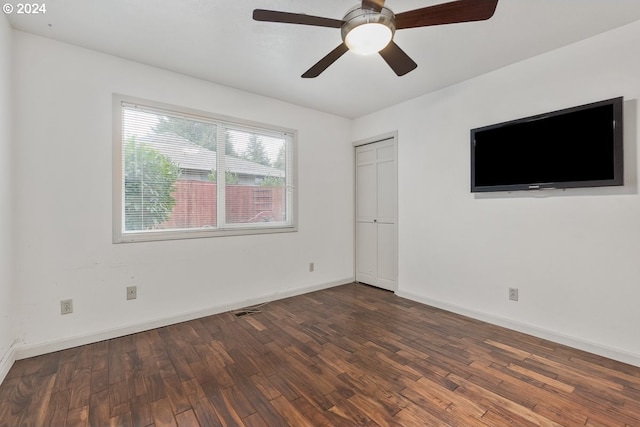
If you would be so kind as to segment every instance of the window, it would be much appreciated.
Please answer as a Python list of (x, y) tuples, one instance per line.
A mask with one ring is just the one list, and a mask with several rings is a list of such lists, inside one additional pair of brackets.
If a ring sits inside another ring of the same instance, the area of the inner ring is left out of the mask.
[(211, 114), (114, 95), (114, 243), (126, 242), (296, 231), (295, 193), (295, 131), (216, 116)]

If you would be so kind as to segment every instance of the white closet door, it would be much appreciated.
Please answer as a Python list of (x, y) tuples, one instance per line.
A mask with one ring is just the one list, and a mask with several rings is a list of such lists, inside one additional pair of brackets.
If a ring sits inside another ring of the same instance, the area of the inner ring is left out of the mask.
[(356, 281), (395, 291), (397, 283), (397, 226), (396, 221), (397, 203), (396, 158), (395, 138), (356, 147)]

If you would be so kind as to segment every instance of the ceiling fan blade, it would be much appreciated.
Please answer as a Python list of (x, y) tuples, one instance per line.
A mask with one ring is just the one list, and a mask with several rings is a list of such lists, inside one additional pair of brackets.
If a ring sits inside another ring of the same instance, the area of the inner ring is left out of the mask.
[(303, 78), (314, 78), (321, 74), (325, 70), (344, 54), (348, 51), (348, 48), (344, 42), (324, 57), (314, 65), (301, 76)]
[(382, 57), (398, 76), (402, 76), (415, 69), (417, 65), (392, 39), (387, 46), (379, 52)]
[(367, 9), (372, 10), (376, 12), (380, 12), (384, 6), (385, 0), (362, 0), (362, 1), (361, 5), (362, 9)]
[(492, 17), (497, 6), (498, 0), (459, 0), (396, 14), (396, 29), (402, 29), (456, 23), (486, 20)]
[(340, 28), (344, 23), (344, 21), (335, 19), (295, 13), (258, 9), (253, 10), (253, 19), (257, 21), (262, 21), (283, 23), (298, 24), (334, 28)]

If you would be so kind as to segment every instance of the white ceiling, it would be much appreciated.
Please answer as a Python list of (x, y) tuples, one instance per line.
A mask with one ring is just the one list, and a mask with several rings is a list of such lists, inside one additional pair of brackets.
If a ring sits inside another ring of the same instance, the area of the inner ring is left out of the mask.
[[(433, 27), (399, 30), (393, 39), (418, 65), (417, 69), (403, 77), (397, 77), (379, 55), (364, 57), (348, 52), (316, 79), (303, 79), (299, 76), (341, 42), (340, 29), (252, 21), (252, 10), (256, 8), (279, 10), (340, 19), (358, 0), (51, 0), (39, 2), (46, 4), (46, 13), (38, 15), (7, 14), (13, 28), (214, 82), (350, 118), (355, 118), (504, 66), (557, 48), (640, 19), (640, 0), (500, 0), (494, 17), (487, 21)], [(386, 5), (396, 13), (445, 2), (440, 0), (387, 0)], [(26, 2), (11, 0), (12, 5)]]

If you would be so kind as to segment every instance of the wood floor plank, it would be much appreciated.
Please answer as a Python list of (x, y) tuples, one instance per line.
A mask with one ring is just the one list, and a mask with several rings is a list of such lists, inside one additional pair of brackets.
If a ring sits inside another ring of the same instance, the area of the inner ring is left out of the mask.
[(131, 398), (130, 403), (132, 418), (134, 426), (145, 426), (149, 425), (153, 423), (153, 419), (151, 411), (151, 407), (147, 395), (143, 394)]
[(640, 372), (639, 368), (397, 297), (393, 293), (360, 284), (349, 284), (264, 304), (255, 314), (237, 316), (229, 312), (15, 362), (0, 388), (0, 427), (47, 426), (199, 427), (370, 426), (541, 427), (579, 426), (640, 427)]
[(63, 426), (66, 422), (69, 408), (70, 398), (70, 393), (67, 389), (63, 391), (59, 391), (52, 394), (44, 418), (43, 425), (58, 426)]
[(147, 393), (150, 403), (167, 397), (165, 385), (160, 373), (155, 373), (144, 377)]
[(367, 412), (354, 405), (348, 398), (343, 396), (336, 391), (327, 395), (327, 399), (332, 402), (332, 407), (324, 413), (328, 416), (333, 415), (333, 420), (337, 419), (336, 425), (349, 425), (354, 424), (360, 426), (380, 427), (377, 423), (370, 418)]
[(53, 392), (58, 392), (70, 389), (72, 380), (75, 363), (72, 361), (70, 362), (60, 363), (56, 372), (56, 378), (53, 389)]
[(293, 407), (307, 419), (311, 422), (312, 426), (317, 427), (331, 427), (345, 424), (343, 420), (339, 418), (330, 411), (322, 411), (303, 397), (301, 397), (290, 403)]
[(248, 427), (270, 427), (262, 418), (257, 412), (253, 414), (244, 419), (244, 425)]
[(229, 407), (233, 408), (240, 418), (244, 418), (256, 412), (255, 408), (251, 402), (236, 386), (222, 390), (223, 397), (225, 402), (228, 402)]
[(71, 401), (69, 404), (69, 409), (77, 409), (89, 405), (89, 397), (91, 393), (91, 368), (87, 367), (83, 367), (75, 371), (74, 372), (69, 385), (71, 392)]
[(177, 427), (177, 423), (173, 413), (170, 404), (167, 397), (162, 399), (151, 402), (151, 411), (155, 427)]
[(91, 364), (92, 372), (95, 371), (105, 369), (108, 367), (109, 358), (109, 354), (108, 349), (109, 349), (110, 341), (102, 341), (89, 345), (93, 348), (92, 351)]
[(90, 388), (91, 394), (92, 394), (108, 390), (109, 386), (108, 373), (107, 367), (91, 371), (91, 375)]
[(93, 427), (98, 427), (109, 426), (111, 417), (110, 416), (109, 400), (108, 395), (108, 390), (104, 388), (104, 390), (91, 394), (89, 400), (89, 424)]
[(223, 425), (220, 421), (213, 407), (210, 403), (207, 398), (198, 398), (194, 397), (189, 399), (193, 409), (197, 419), (198, 419), (200, 426), (205, 427), (222, 427)]
[(19, 376), (8, 379), (6, 379), (0, 388), (0, 425), (9, 427), (19, 425), (22, 418), (26, 413), (36, 385), (37, 375), (31, 374), (32, 375)]
[[(222, 389), (218, 387), (215, 383), (210, 382), (202, 385), (203, 390), (215, 413), (216, 418), (219, 419), (222, 424), (226, 426), (242, 426), (243, 424), (242, 420), (235, 407), (232, 406), (231, 403), (223, 393)], [(253, 409), (252, 413), (256, 411)]]
[[(260, 392), (259, 388), (254, 385), (249, 378), (245, 376), (242, 370), (233, 366), (229, 366), (228, 369), (239, 391), (248, 399), (264, 421), (270, 425), (287, 425), (280, 413), (271, 405), (269, 400)], [(232, 408), (228, 408), (229, 412), (236, 411)]]
[(89, 415), (89, 407), (87, 406), (71, 409), (67, 412), (67, 417), (65, 427), (85, 427), (89, 426), (88, 413)]
[(271, 400), (271, 403), (287, 422), (286, 426), (287, 425), (299, 427), (317, 427), (312, 424), (310, 420), (300, 413), (292, 403), (282, 396), (281, 396)]
[(199, 423), (195, 414), (192, 409), (176, 414), (176, 420), (178, 427), (201, 427), (200, 423)]
[(111, 418), (109, 426), (112, 427), (135, 427), (132, 423), (132, 419), (131, 414), (130, 412), (126, 412), (118, 415)]
[(177, 414), (192, 409), (181, 381), (176, 374), (175, 376), (169, 377), (163, 380), (166, 393), (168, 397), (174, 414)]
[(257, 374), (250, 377), (251, 380), (254, 384), (267, 399), (272, 400), (280, 396), (281, 396), (281, 392), (270, 382), (268, 378), (260, 374)]
[(53, 387), (55, 383), (55, 374), (54, 374), (43, 377), (38, 377), (38, 382), (35, 383), (35, 387), (32, 394), (30, 395), (30, 399), (25, 411), (18, 425), (33, 426), (39, 426), (44, 424), (44, 420), (51, 396), (53, 391)]
[(58, 372), (59, 368), (59, 364), (61, 353), (59, 352), (53, 352), (55, 353), (50, 353), (43, 356), (44, 360), (40, 370), (39, 371), (39, 376), (45, 376), (52, 375)]

